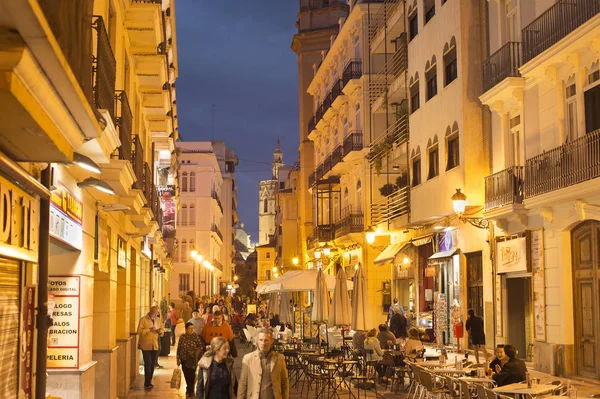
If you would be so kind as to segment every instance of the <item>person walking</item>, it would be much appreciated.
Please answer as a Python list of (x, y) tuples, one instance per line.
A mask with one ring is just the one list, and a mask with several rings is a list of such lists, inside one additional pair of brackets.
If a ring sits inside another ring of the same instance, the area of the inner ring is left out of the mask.
[(139, 337), (138, 347), (142, 352), (144, 363), (144, 389), (150, 389), (153, 387), (152, 382), (153, 375), (158, 355), (158, 337), (163, 335), (164, 331), (160, 326), (160, 322), (157, 318), (159, 311), (158, 306), (152, 306), (147, 314), (140, 319), (137, 330), (137, 334)]
[(194, 324), (189, 322), (185, 324), (185, 333), (179, 337), (177, 348), (177, 366), (181, 365), (186, 383), (186, 397), (194, 397), (195, 375), (198, 360), (204, 350), (204, 345), (200, 337), (194, 331)]
[(170, 335), (171, 337), (171, 345), (174, 346), (176, 342), (175, 337), (175, 327), (179, 318), (179, 314), (175, 308), (175, 306), (174, 302), (171, 302), (169, 306), (168, 320), (170, 321), (170, 325), (171, 331)]
[(234, 361), (229, 355), (229, 344), (225, 338), (221, 337), (217, 337), (212, 340), (209, 348), (199, 362), (199, 367), (198, 380), (196, 390), (196, 399), (235, 399), (237, 396), (238, 384), (237, 377), (233, 368)]
[(394, 309), (394, 314), (390, 320), (390, 331), (394, 334), (396, 338), (402, 339), (406, 339), (407, 335), (407, 328), (408, 326), (407, 319), (398, 309)]
[(234, 339), (235, 337), (233, 331), (231, 327), (228, 323), (224, 322), (222, 313), (218, 311), (213, 314), (214, 319), (211, 323), (207, 323), (202, 329), (201, 337), (208, 346), (214, 338), (219, 336), (224, 338), (228, 341), (230, 349), (231, 356), (235, 358), (237, 357), (237, 350)]
[(257, 350), (244, 356), (242, 362), (242, 366), (237, 399), (289, 399), (289, 386), (288, 373), (284, 356), (281, 354), (272, 350), (273, 339), (272, 332), (266, 329), (260, 329), (257, 334)]
[(400, 314), (404, 315), (404, 311), (403, 307), (399, 304), (399, 302), (398, 298), (394, 298), (393, 303), (394, 304), (389, 307), (388, 314), (388, 320), (387, 318), (388, 325), (391, 320), (392, 317), (396, 311), (400, 312)]
[(185, 320), (189, 320), (192, 316), (192, 310), (189, 303), (188, 302), (184, 302), (184, 306), (181, 312), (181, 317)]
[(488, 360), (489, 355), (485, 347), (485, 341), (484, 324), (483, 320), (480, 316), (476, 316), (473, 309), (468, 309), (468, 318), (465, 325), (466, 329), (470, 336), (471, 340), (471, 344), (473, 345), (475, 352), (476, 363), (479, 364), (479, 352), (480, 348), (483, 351), (486, 365), (489, 363)]
[(197, 310), (195, 310), (192, 314), (192, 318), (188, 320), (188, 322), (193, 324), (195, 333), (200, 336), (201, 334), (202, 329), (206, 323), (204, 319), (201, 317), (201, 313)]

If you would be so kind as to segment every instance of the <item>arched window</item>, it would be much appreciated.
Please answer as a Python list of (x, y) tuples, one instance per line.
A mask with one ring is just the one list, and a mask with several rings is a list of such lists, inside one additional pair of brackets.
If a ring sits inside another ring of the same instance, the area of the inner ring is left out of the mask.
[(268, 201), (269, 200), (265, 199), (263, 201), (263, 213), (267, 213), (268, 211)]
[(356, 208), (358, 212), (361, 212), (362, 210), (362, 185), (360, 180), (358, 180), (356, 186)]
[(183, 171), (181, 181), (181, 186), (182, 192), (187, 192), (188, 190), (188, 173)]
[(195, 192), (196, 180), (195, 176), (195, 172), (190, 172), (189, 182), (190, 192)]
[(194, 239), (190, 239), (188, 243), (188, 252), (186, 255), (186, 259), (190, 259), (193, 260), (191, 257), (191, 251), (195, 249), (195, 244)]
[(187, 244), (187, 240), (183, 239), (181, 242), (180, 255), (180, 259), (182, 262), (186, 262), (188, 258)]
[(181, 207), (181, 211), (180, 224), (182, 226), (187, 226), (188, 222), (188, 208), (187, 204), (183, 204)]
[(196, 218), (196, 213), (195, 206), (194, 204), (190, 204), (189, 208), (188, 223), (189, 226), (195, 226)]

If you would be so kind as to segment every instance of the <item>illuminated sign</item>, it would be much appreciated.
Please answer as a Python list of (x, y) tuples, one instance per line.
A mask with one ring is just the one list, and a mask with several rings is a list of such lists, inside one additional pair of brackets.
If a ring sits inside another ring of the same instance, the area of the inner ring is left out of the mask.
[(39, 214), (39, 201), (38, 201), (5, 179), (0, 178), (0, 255), (20, 259), (31, 261), (37, 263)]
[(62, 185), (57, 182), (57, 189), (52, 191), (51, 197), (50, 216), (50, 235), (55, 238), (81, 251), (83, 234), (82, 227), (83, 207), (83, 203)]
[(52, 325), (49, 329), (48, 334), (48, 339), (47, 368), (79, 368), (79, 362), (78, 356), (79, 348), (80, 277), (78, 276), (49, 276), (49, 294), (54, 296), (55, 305), (52, 314)]
[(118, 254), (117, 262), (117, 266), (119, 267), (126, 268), (127, 266), (126, 242), (119, 235), (117, 238), (117, 256)]

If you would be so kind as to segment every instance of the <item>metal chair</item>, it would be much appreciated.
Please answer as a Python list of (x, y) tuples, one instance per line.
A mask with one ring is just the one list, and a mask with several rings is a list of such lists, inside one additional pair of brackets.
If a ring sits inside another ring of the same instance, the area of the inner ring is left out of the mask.
[(357, 394), (357, 399), (361, 399), (360, 398), (361, 385), (364, 392), (364, 397), (367, 398), (367, 391), (373, 388), (375, 392), (376, 397), (380, 396), (377, 391), (377, 374), (376, 369), (373, 365), (373, 361), (367, 361), (367, 357), (370, 353), (372, 356), (373, 350), (367, 350), (365, 356), (359, 356), (357, 371), (354, 375), (349, 378), (352, 385), (353, 381), (356, 385), (358, 391)]
[[(437, 398), (441, 399), (443, 395), (449, 395), (450, 393), (447, 387), (438, 384), (437, 381), (436, 376), (429, 372), (424, 370), (420, 371), (420, 379), (422, 384), (426, 390), (426, 398)], [(483, 397), (479, 399), (484, 399)]]

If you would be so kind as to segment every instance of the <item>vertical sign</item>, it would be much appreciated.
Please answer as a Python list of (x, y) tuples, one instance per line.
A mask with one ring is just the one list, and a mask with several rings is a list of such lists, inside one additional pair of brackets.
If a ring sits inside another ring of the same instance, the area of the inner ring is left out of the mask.
[(546, 331), (545, 324), (546, 320), (545, 309), (545, 278), (544, 255), (543, 230), (531, 230), (531, 253), (532, 271), (533, 293), (534, 323), (534, 334), (535, 340), (544, 342), (546, 339)]
[(80, 276), (49, 276), (49, 294), (54, 295), (55, 305), (52, 316), (53, 324), (50, 328), (48, 334), (49, 342), (47, 356), (47, 367), (59, 369), (74, 369), (79, 368), (79, 324), (80, 302)]
[(23, 298), (23, 315), (21, 343), (20, 350), (21, 372), (20, 390), (22, 393), (24, 399), (28, 399), (32, 398), (32, 380), (33, 344), (35, 319), (35, 287), (25, 287)]
[(495, 301), (496, 313), (496, 336), (503, 336), (503, 327), (502, 323), (503, 321), (502, 292), (502, 276), (496, 273), (495, 278)]
[(83, 203), (68, 190), (57, 181), (57, 189), (52, 191), (51, 195), (50, 218), (50, 235), (55, 238), (79, 250), (83, 249), (82, 248), (83, 231), (82, 229)]

